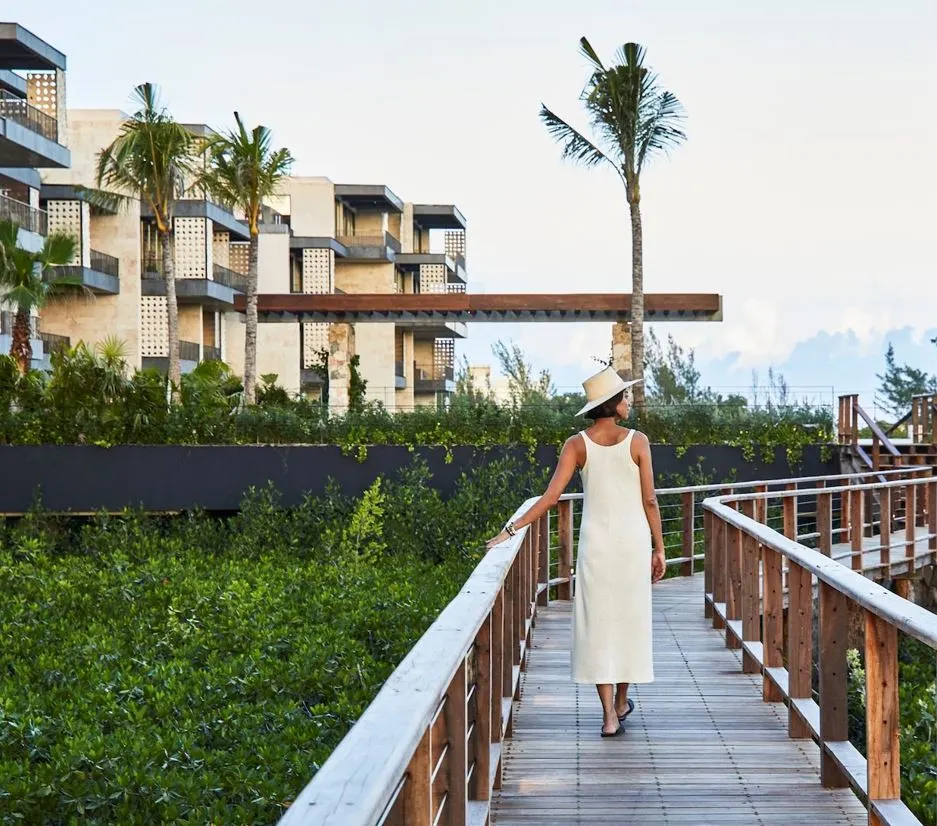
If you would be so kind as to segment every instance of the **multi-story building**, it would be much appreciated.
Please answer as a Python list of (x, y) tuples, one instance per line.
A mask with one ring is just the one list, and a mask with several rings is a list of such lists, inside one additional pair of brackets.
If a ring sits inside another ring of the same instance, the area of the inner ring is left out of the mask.
[[(69, 167), (70, 159), (67, 138), (65, 87), (66, 56), (16, 23), (0, 23), (0, 220), (13, 220), (18, 226), (18, 245), (32, 251), (41, 250), (48, 231), (48, 217), (40, 207), (41, 170)], [(56, 338), (41, 331), (34, 317), (32, 341), (34, 365), (40, 367), (48, 349), (58, 343)], [(0, 313), (0, 352), (9, 352), (13, 317), (12, 308), (6, 307)]]
[[(266, 208), (259, 241), (259, 293), (376, 293), (465, 291), (465, 220), (455, 207), (405, 203), (385, 186), (337, 185), (325, 178), (292, 177)], [(43, 311), (43, 328), (90, 344), (112, 334), (125, 343), (134, 366), (165, 369), (168, 353), (165, 289), (153, 219), (138, 202), (111, 214), (96, 208), (81, 187), (93, 187), (97, 153), (114, 139), (125, 116), (117, 110), (79, 110), (69, 113), (69, 142), (74, 157), (71, 168), (45, 173), (40, 195), (51, 230), (70, 233), (81, 241), (72, 266), (94, 298), (55, 300)], [(382, 324), (260, 324), (258, 334), (258, 374), (276, 373), (279, 384), (294, 392), (318, 396), (324, 387), (321, 354), (342, 338), (341, 354), (359, 356), (359, 371), (367, 383), (366, 396), (394, 410), (438, 402), (454, 389), (453, 373), (454, 339), (465, 335), (465, 324)], [(220, 359), (242, 374), (244, 355), (244, 319), (234, 310), (235, 296), (244, 292), (248, 261), (248, 229), (232, 212), (207, 198), (190, 196), (175, 203), (174, 260), (183, 370), (191, 370), (199, 360)], [(347, 388), (332, 388), (330, 404), (340, 410), (347, 402)], [(204, 125), (188, 125), (194, 133), (208, 134)]]

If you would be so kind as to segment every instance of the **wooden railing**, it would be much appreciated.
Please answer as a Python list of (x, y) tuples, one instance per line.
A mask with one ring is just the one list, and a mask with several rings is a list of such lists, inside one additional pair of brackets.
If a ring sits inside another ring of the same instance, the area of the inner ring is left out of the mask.
[[(283, 816), (280, 826), (375, 826), (379, 824), (481, 824), (487, 822), (492, 791), (500, 787), (502, 741), (512, 736), (512, 703), (517, 700), (538, 607), (548, 604), (552, 591), (559, 600), (573, 597), (577, 503), (583, 494), (563, 496), (554, 514), (549, 514), (485, 556), (460, 591), (396, 669), (366, 711)], [(826, 481), (859, 481), (879, 475), (867, 473), (833, 477), (813, 477), (659, 490), (667, 543), (682, 550), (668, 559), (668, 566), (690, 576), (706, 556), (701, 528), (705, 495), (749, 490), (784, 493)], [(705, 566), (705, 591), (712, 591), (712, 565)], [(904, 479), (908, 470), (893, 470), (884, 475)], [(535, 500), (531, 498), (513, 516), (523, 514)], [(669, 514), (669, 499), (678, 512)]]
[(935, 414), (937, 414), (937, 394), (923, 394), (914, 396), (912, 400), (911, 410), (907, 418), (910, 418), (912, 441), (917, 444), (937, 444), (937, 428), (935, 428)]
[[(787, 703), (789, 737), (815, 740), (821, 748), (820, 780), (827, 788), (851, 788), (866, 803), (873, 826), (909, 826), (919, 822), (900, 799), (898, 640), (899, 630), (937, 650), (937, 616), (892, 593), (851, 568), (865, 569), (863, 539), (866, 525), (861, 512), (864, 491), (879, 491), (885, 510), (877, 527), (879, 558), (871, 564), (889, 574), (913, 571), (917, 564), (937, 561), (937, 477), (924, 479), (902, 479), (881, 483), (706, 498), (705, 570), (712, 572), (706, 598), (714, 628), (724, 629), (727, 648), (742, 648), (742, 671), (762, 675), (764, 701)], [(847, 700), (848, 681), (847, 650), (849, 608), (861, 611), (865, 630), (866, 758), (849, 742)], [(849, 498), (852, 512), (850, 568), (829, 557), (833, 546), (832, 502), (836, 494)], [(797, 517), (799, 499), (812, 494), (817, 503), (817, 550), (801, 545)], [(903, 537), (892, 540), (893, 519), (886, 506), (895, 490), (902, 489), (906, 503)], [(772, 501), (780, 501), (783, 513), (783, 533), (762, 524)], [(819, 633), (815, 651), (813, 642), (814, 576), (818, 587)], [(819, 673), (818, 701), (813, 700), (813, 670)], [(892, 554), (903, 549), (904, 564), (895, 566)]]
[[(850, 446), (869, 469), (878, 470), (883, 468), (882, 451), (893, 457), (901, 456), (900, 452), (880, 425), (858, 403), (858, 394), (839, 396), (838, 437), (839, 444)], [(871, 456), (859, 442), (860, 420), (868, 427), (872, 435)]]

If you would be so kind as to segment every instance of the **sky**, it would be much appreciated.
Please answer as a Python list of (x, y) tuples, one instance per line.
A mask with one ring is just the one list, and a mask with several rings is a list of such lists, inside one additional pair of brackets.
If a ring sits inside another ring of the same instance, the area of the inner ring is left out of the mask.
[[(677, 95), (687, 111), (685, 146), (651, 164), (642, 180), (646, 291), (651, 292), (718, 292), (724, 296), (724, 322), (655, 324), (656, 333), (694, 350), (704, 381), (718, 388), (748, 388), (772, 366), (805, 395), (861, 392), (870, 404), (888, 341), (894, 341), (898, 358), (937, 372), (937, 349), (928, 340), (937, 333), (937, 107), (933, 106), (937, 56), (932, 46), (937, 10), (934, 0), (789, 0), (783, 4), (746, 0), (598, 0), (585, 4), (539, 0), (399, 0), (393, 3), (280, 0), (271, 7), (242, 0), (165, 0), (158, 6), (89, 0), (78, 9), (73, 0), (7, 0), (4, 12), (67, 54), (69, 107), (122, 108), (137, 82), (155, 81), (177, 119), (225, 127), (236, 108), (248, 122), (263, 122), (297, 159), (296, 174), (327, 176), (338, 183), (385, 183), (406, 201), (456, 204), (468, 219), (467, 254), (470, 291), (527, 292), (630, 292), (630, 233), (623, 188), (612, 170), (578, 168), (565, 163), (537, 117), (541, 102), (585, 129), (579, 95), (588, 72), (577, 43), (583, 34), (606, 59), (625, 41), (642, 42), (663, 85)], [(549, 368), (559, 388), (574, 388), (609, 351), (610, 324), (473, 325), (460, 350), (473, 363), (491, 363), (493, 340), (515, 340), (538, 368)]]

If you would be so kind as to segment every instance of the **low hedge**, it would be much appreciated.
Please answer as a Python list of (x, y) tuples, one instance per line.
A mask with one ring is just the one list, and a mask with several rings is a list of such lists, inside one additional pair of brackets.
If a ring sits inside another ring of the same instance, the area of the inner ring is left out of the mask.
[(356, 502), (333, 492), (294, 509), (281, 509), (270, 490), (252, 494), (239, 515), (223, 521), (202, 515), (146, 518), (138, 514), (70, 521), (34, 513), (0, 533), (0, 767), (0, 823), (9, 824), (273, 823), (347, 731), (396, 665), (460, 587), (480, 556), (483, 540), (528, 495), (542, 489), (545, 479), (506, 461), (463, 479), (448, 502), (428, 488), (425, 469), (415, 465), (390, 482), (379, 480)]

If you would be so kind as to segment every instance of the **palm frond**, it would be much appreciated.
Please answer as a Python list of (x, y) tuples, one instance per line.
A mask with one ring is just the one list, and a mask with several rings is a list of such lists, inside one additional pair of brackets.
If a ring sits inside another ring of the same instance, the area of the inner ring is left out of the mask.
[(74, 185), (74, 191), (83, 197), (90, 206), (109, 213), (118, 213), (137, 200), (129, 195), (113, 191), (81, 185)]
[(580, 54), (584, 56), (590, 63), (595, 71), (604, 72), (605, 68), (600, 58), (586, 37), (582, 36), (580, 39)]
[(680, 128), (685, 117), (685, 113), (681, 103), (672, 93), (663, 90), (648, 102), (646, 117), (643, 117), (640, 124), (637, 159), (637, 170), (641, 171), (647, 158), (658, 152), (667, 153), (686, 140), (686, 133)]
[(597, 166), (605, 161), (617, 169), (615, 162), (590, 140), (544, 105), (541, 105), (540, 118), (545, 125), (550, 136), (562, 146), (562, 158), (588, 167)]
[(61, 233), (54, 233), (47, 237), (42, 249), (36, 256), (36, 262), (44, 269), (54, 266), (68, 265), (74, 260), (78, 247), (78, 242), (74, 237)]

